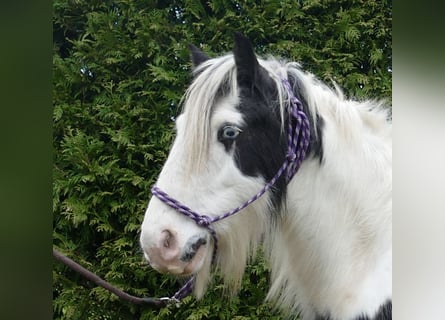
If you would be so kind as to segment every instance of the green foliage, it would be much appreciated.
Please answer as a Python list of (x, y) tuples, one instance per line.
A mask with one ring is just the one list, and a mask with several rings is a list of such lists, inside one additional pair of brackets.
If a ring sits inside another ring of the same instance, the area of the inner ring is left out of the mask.
[[(189, 65), (188, 42), (199, 45), (212, 56), (231, 50), (233, 31), (238, 30), (250, 37), (259, 54), (272, 54), (301, 62), (305, 68), (326, 81), (336, 80), (349, 96), (391, 99), (391, 2), (348, 0), (291, 0), (237, 1), (215, 0), (154, 1), (146, 0), (54, 0), (53, 98), (54, 102), (54, 167), (53, 174), (54, 246), (124, 291), (140, 296), (170, 296), (181, 286), (173, 277), (159, 275), (144, 263), (138, 244), (138, 233), (150, 195), (149, 191), (165, 159), (174, 134), (171, 118), (177, 115), (179, 101), (189, 81)], [(204, 299), (199, 302), (188, 296), (181, 308), (170, 307), (161, 310), (145, 309), (121, 301), (107, 291), (96, 287), (58, 263), (54, 263), (54, 319), (282, 319), (272, 306), (263, 302), (268, 286), (268, 269), (260, 253), (258, 261), (248, 267), (239, 296), (231, 299), (222, 297), (224, 289), (217, 276)]]

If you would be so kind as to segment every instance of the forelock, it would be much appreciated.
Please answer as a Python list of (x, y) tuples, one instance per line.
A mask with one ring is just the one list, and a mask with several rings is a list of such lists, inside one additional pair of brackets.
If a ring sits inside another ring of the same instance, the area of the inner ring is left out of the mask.
[(186, 130), (184, 140), (186, 145), (183, 147), (188, 150), (185, 162), (186, 172), (191, 173), (204, 166), (206, 162), (207, 158), (211, 135), (210, 128), (210, 121), (213, 114), (217, 101), (224, 96), (237, 95), (235, 65), (233, 55), (229, 54), (224, 56), (208, 60), (197, 67), (194, 71), (195, 77), (186, 92), (183, 98), (183, 114), (188, 130)]

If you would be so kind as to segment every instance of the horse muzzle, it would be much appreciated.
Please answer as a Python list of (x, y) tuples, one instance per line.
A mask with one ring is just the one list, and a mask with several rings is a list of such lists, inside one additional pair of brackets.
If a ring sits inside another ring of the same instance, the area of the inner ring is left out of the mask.
[(147, 235), (144, 233), (141, 234), (141, 244), (145, 257), (154, 269), (161, 273), (168, 273), (177, 275), (186, 276), (193, 274), (199, 271), (202, 266), (206, 253), (207, 245), (209, 241), (209, 236), (207, 232), (199, 233), (188, 238), (182, 246), (177, 232), (168, 229), (164, 229), (157, 235), (153, 236), (153, 234)]

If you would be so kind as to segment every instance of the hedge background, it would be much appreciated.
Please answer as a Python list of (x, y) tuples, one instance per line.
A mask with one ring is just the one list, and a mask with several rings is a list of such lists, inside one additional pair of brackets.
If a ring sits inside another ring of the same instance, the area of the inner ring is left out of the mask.
[[(149, 191), (166, 157), (173, 138), (173, 120), (178, 112), (178, 103), (190, 80), (189, 42), (199, 46), (212, 56), (231, 51), (233, 31), (240, 31), (252, 39), (258, 54), (272, 54), (301, 62), (305, 68), (326, 81), (335, 80), (349, 97), (391, 98), (391, 15), (392, 1), (336, 0), (269, 0), (257, 1), (207, 0), (160, 1), (148, 0), (54, 0), (53, 31), (53, 216), (54, 222), (53, 243), (56, 248), (128, 293), (140, 296), (167, 296), (173, 294), (181, 285), (174, 277), (159, 275), (144, 263), (138, 243), (138, 232), (150, 195)], [(230, 300), (222, 296), (223, 288), (217, 277), (203, 300), (197, 301), (190, 297), (186, 298), (181, 308), (170, 307), (160, 310), (141, 308), (119, 300), (108, 292), (91, 284), (59, 263), (54, 261), (53, 278), (53, 319), (283, 319), (271, 306), (262, 302), (268, 289), (267, 266), (260, 253), (258, 261), (248, 267), (240, 295)]]

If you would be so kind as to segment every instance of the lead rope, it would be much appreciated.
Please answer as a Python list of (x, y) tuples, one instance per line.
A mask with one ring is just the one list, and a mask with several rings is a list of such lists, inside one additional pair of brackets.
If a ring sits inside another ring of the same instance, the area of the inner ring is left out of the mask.
[[(214, 241), (214, 248), (212, 258), (212, 263), (214, 263), (218, 247), (218, 241), (215, 230), (211, 224), (234, 215), (241, 211), (264, 195), (267, 191), (271, 189), (285, 171), (286, 181), (288, 184), (300, 167), (306, 155), (310, 140), (310, 127), (308, 118), (304, 112), (302, 104), (295, 96), (288, 80), (282, 78), (282, 82), (287, 91), (290, 103), (288, 105), (288, 146), (286, 156), (284, 162), (275, 175), (259, 192), (247, 201), (238, 207), (215, 217), (211, 217), (199, 214), (177, 200), (171, 197), (165, 192), (155, 185), (151, 190), (153, 195), (166, 204), (180, 213), (190, 218), (199, 226), (206, 228), (210, 233)], [(195, 276), (192, 276), (182, 288), (178, 290), (172, 298), (170, 302), (178, 304), (181, 300), (192, 292), (194, 286)]]
[(163, 307), (170, 303), (177, 302), (171, 298), (167, 297), (163, 298), (151, 298), (147, 297), (143, 298), (133, 296), (115, 287), (95, 274), (61, 253), (57, 250), (53, 248), (53, 255), (56, 259), (64, 264), (87, 279), (95, 283), (105, 289), (111, 292), (123, 300), (139, 305), (147, 305), (155, 307)]

